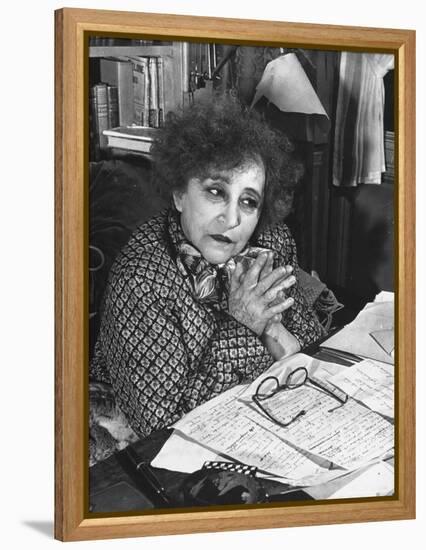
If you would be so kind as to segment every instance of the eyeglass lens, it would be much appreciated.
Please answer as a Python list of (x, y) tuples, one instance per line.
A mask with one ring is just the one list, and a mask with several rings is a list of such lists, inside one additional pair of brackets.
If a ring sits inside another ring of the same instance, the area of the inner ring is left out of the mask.
[(284, 384), (280, 385), (278, 378), (271, 376), (265, 378), (258, 387), (256, 393), (256, 397), (259, 399), (266, 399), (273, 396), (278, 390), (293, 389), (299, 387), (305, 383), (307, 379), (307, 371), (304, 367), (300, 367), (289, 373)]
[(286, 381), (285, 386), (290, 389), (296, 388), (304, 384), (308, 377), (308, 373), (305, 367), (299, 367), (293, 371), (288, 374)]

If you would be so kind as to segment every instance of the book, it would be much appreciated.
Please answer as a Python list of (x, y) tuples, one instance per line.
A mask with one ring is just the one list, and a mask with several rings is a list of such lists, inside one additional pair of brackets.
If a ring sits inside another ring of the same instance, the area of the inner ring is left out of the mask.
[(149, 77), (150, 81), (149, 108), (149, 127), (159, 128), (159, 121), (158, 90), (158, 76), (157, 61), (155, 57), (149, 57)]
[(147, 91), (149, 94), (149, 83), (148, 62), (147, 58), (141, 57), (131, 57), (132, 69), (133, 95), (134, 98), (133, 109), (133, 123), (142, 126), (148, 126), (149, 112), (149, 100), (147, 96)]
[(90, 89), (89, 112), (89, 143), (90, 159), (94, 161), (98, 161), (100, 156), (99, 143), (99, 134), (97, 120), (97, 104), (95, 89), (92, 85)]
[(116, 86), (112, 86), (108, 85), (107, 88), (108, 117), (108, 128), (118, 127), (119, 123), (119, 119), (118, 98), (118, 89)]
[(126, 137), (132, 139), (147, 141), (153, 141), (159, 133), (157, 129), (148, 127), (135, 125), (130, 126), (121, 126), (109, 129), (104, 132), (106, 136), (107, 135), (121, 137)]
[(133, 67), (131, 61), (125, 58), (111, 57), (100, 59), (100, 75), (101, 81), (113, 86), (116, 86), (118, 90), (118, 116), (119, 120), (117, 125), (130, 125), (133, 121), (133, 102), (134, 104), (132, 75)]
[(134, 151), (146, 153), (149, 153), (151, 148), (152, 142), (132, 139), (124, 138), (126, 137), (107, 136), (108, 140), (108, 147), (121, 149), (129, 151)]
[(163, 127), (164, 123), (165, 113), (165, 107), (164, 84), (164, 62), (161, 56), (157, 58), (158, 87), (158, 123), (159, 127)]
[(105, 130), (104, 133), (108, 141), (108, 147), (114, 147), (134, 151), (149, 153), (154, 139), (156, 135), (156, 129), (147, 127), (137, 126), (132, 126), (128, 127), (119, 127)]
[(108, 86), (104, 83), (95, 84), (91, 89), (91, 106), (93, 125), (94, 130), (93, 134), (98, 146), (103, 149), (107, 144), (107, 140), (103, 132), (108, 129)]

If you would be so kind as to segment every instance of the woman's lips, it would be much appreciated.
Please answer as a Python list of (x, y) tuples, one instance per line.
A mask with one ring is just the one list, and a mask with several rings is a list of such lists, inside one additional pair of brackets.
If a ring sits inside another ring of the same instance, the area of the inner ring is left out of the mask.
[(225, 244), (232, 244), (233, 241), (227, 237), (223, 235), (219, 234), (210, 235), (211, 238), (218, 242)]

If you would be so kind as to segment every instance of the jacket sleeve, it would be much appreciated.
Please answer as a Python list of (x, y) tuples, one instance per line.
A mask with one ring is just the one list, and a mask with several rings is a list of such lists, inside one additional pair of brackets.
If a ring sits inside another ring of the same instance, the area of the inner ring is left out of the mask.
[(143, 293), (136, 277), (120, 277), (110, 289), (105, 304), (100, 339), (103, 359), (119, 406), (126, 415), (134, 430), (144, 437), (155, 430), (169, 425), (177, 420), (186, 412), (184, 404), (184, 390), (187, 385), (188, 363), (178, 324), (167, 307), (167, 302), (153, 293)]
[(299, 269), (298, 265), (296, 245), (290, 231), (286, 225), (282, 225), (271, 232), (271, 244), (277, 255), (276, 266), (285, 265), (291, 265), (297, 282), (287, 291), (287, 295), (293, 297), (295, 304), (283, 313), (283, 324), (297, 339), (302, 349), (317, 340), (324, 335), (324, 330), (314, 310), (307, 304), (300, 287), (298, 279), (298, 273)]

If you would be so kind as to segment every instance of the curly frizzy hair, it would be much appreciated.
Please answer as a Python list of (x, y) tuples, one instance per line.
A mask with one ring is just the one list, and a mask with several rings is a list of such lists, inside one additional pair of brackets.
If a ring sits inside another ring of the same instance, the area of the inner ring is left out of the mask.
[(193, 105), (177, 113), (169, 112), (166, 121), (151, 149), (153, 157), (155, 182), (163, 196), (171, 196), (174, 191), (184, 190), (191, 177), (206, 179), (213, 170), (227, 170), (237, 168), (248, 162), (263, 162), (266, 177), (264, 198), (260, 220), (258, 227), (271, 226), (284, 219), (290, 211), (295, 187), (302, 173), (301, 165), (291, 159), (292, 145), (286, 136), (270, 128), (257, 112), (250, 111), (233, 101), (218, 99), (207, 103)]

